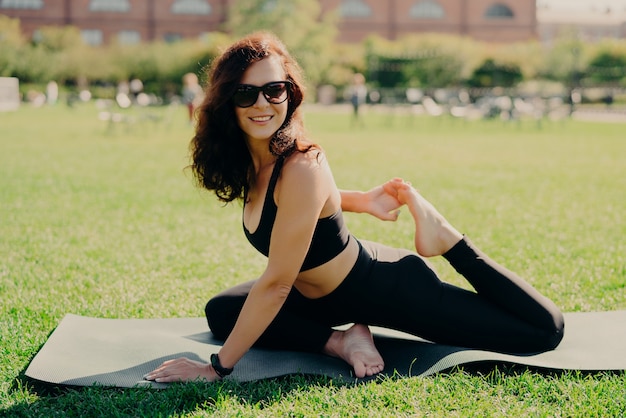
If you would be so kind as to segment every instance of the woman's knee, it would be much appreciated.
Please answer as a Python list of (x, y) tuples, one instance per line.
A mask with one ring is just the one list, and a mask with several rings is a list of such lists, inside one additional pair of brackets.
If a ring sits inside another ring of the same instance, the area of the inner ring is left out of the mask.
[(235, 286), (223, 291), (210, 299), (205, 306), (205, 313), (209, 327), (214, 335), (220, 339), (225, 340), (232, 330), (254, 281), (250, 281)]
[(550, 328), (545, 342), (546, 346), (546, 350), (553, 350), (559, 345), (562, 340), (564, 336), (565, 325), (564, 318), (563, 314), (559, 311), (552, 315), (553, 320)]
[(536, 337), (532, 339), (532, 342), (529, 347), (531, 352), (542, 352), (554, 350), (561, 342), (564, 336), (564, 319), (562, 314), (560, 311), (556, 311), (551, 314), (550, 319), (544, 326), (538, 329), (538, 333)]
[(242, 306), (243, 302), (239, 303), (236, 299), (226, 296), (216, 296), (209, 300), (205, 307), (205, 313), (209, 327), (214, 336), (219, 339), (224, 340), (228, 337), (234, 326)]

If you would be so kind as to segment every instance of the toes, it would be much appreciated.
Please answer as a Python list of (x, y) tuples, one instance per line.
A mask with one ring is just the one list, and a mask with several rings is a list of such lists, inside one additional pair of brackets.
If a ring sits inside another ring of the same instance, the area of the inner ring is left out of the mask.
[(361, 378), (365, 377), (368, 371), (363, 363), (358, 363), (353, 366), (355, 374), (355, 375), (357, 378)]
[(369, 376), (373, 376), (381, 372), (382, 372), (384, 367), (381, 365), (376, 365), (368, 368), (367, 367), (366, 375)]
[(369, 366), (364, 363), (358, 362), (353, 367), (355, 376), (358, 378), (361, 378), (373, 376), (382, 372), (384, 368), (384, 364), (378, 364)]

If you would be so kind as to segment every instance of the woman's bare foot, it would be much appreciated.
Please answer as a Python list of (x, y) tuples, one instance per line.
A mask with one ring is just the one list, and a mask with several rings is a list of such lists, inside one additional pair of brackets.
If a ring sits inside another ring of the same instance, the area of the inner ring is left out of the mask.
[(452, 226), (437, 210), (432, 204), (425, 199), (408, 183), (401, 183), (403, 184), (395, 183), (397, 187), (398, 199), (400, 202), (407, 205), (415, 221), (416, 228), (415, 237), (415, 246), (418, 253), (425, 257), (430, 257), (444, 254), (463, 238), (463, 235)]
[(384, 367), (384, 361), (375, 346), (372, 335), (368, 327), (362, 324), (356, 324), (346, 331), (334, 331), (323, 349), (324, 353), (331, 356), (341, 358), (353, 367), (356, 377), (361, 378), (374, 375), (381, 372)]

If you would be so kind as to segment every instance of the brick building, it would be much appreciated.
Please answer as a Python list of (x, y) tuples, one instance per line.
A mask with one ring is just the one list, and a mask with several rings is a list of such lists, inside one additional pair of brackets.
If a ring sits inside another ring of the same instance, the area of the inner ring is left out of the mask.
[(320, 0), (323, 10), (339, 9), (341, 18), (339, 25), (341, 41), (360, 41), (373, 31), (390, 40), (411, 33), (434, 32), (469, 36), (478, 40), (504, 42), (534, 39), (536, 35), (536, 15), (535, 0), (389, 0), (385, 1), (375, 0)]
[[(53, 25), (74, 25), (80, 29), (84, 39), (89, 43), (95, 45), (116, 41), (126, 43), (159, 40), (173, 41), (178, 39), (198, 37), (207, 33), (220, 30), (226, 19), (228, 7), (235, 0), (0, 0), (0, 14), (20, 19), (22, 28), (27, 36), (36, 36), (39, 27)], [(410, 33), (436, 32), (470, 36), (479, 40), (506, 42), (532, 39), (536, 38), (536, 9), (535, 0), (319, 0), (322, 11), (338, 10), (339, 14), (339, 40), (345, 42), (359, 42), (371, 33), (376, 33), (391, 40)], [(274, 0), (266, 0), (270, 5)]]

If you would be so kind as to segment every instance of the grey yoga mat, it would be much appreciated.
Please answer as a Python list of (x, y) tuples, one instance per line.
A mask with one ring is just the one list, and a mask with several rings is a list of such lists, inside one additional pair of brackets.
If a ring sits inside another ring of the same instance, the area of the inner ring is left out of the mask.
[[(35, 380), (58, 385), (124, 387), (147, 386), (164, 389), (167, 385), (144, 381), (142, 377), (166, 360), (182, 356), (207, 362), (210, 354), (219, 350), (221, 342), (214, 339), (203, 318), (141, 319), (109, 319), (85, 317), (68, 314), (62, 320), (27, 368), (26, 375)], [(566, 325), (564, 339), (556, 350), (534, 355), (512, 355), (429, 343), (413, 336), (377, 327), (371, 328), (375, 335), (376, 344), (387, 364), (383, 374), (391, 375), (395, 373), (404, 376), (424, 376), (446, 370), (458, 365), (486, 362), (509, 363), (556, 370), (613, 371), (626, 370), (626, 310), (620, 311), (577, 313), (565, 313)], [(243, 382), (300, 373), (324, 375), (339, 379), (354, 380), (350, 367), (341, 360), (318, 354), (260, 349), (252, 349), (242, 359), (228, 378)]]

